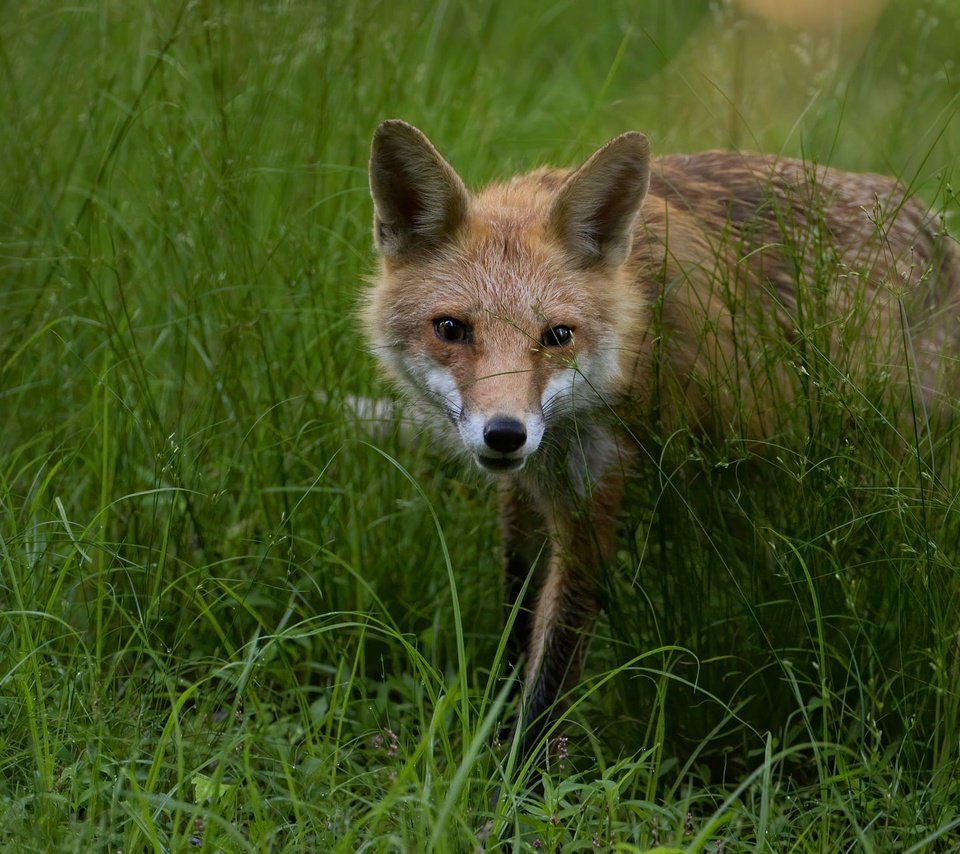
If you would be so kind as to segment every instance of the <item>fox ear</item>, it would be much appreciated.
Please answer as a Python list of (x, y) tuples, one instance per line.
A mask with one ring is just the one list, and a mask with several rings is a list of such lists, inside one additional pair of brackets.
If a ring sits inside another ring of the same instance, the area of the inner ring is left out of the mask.
[(430, 249), (453, 237), (465, 220), (469, 202), (469, 194), (459, 176), (418, 129), (401, 120), (387, 120), (378, 125), (373, 137), (369, 169), (370, 190), (374, 203), (374, 240), (379, 251), (387, 257), (398, 257)]
[(571, 176), (561, 190), (548, 215), (547, 228), (558, 238), (575, 261), (585, 267), (597, 265), (619, 265), (627, 259), (631, 247), (633, 225), (649, 185), (649, 142), (642, 133), (628, 132), (617, 137), (600, 149)]

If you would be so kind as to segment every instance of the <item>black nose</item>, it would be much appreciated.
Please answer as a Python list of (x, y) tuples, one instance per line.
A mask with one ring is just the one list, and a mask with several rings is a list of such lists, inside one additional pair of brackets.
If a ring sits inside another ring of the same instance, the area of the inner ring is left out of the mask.
[(524, 424), (517, 419), (501, 416), (497, 416), (490, 419), (484, 427), (484, 441), (489, 448), (500, 453), (509, 453), (515, 451), (523, 446), (526, 440), (526, 432)]

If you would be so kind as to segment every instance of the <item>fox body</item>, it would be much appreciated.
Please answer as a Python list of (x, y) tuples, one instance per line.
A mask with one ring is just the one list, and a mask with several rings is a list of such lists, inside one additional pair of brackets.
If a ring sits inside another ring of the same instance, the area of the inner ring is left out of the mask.
[(498, 482), (508, 597), (519, 595), (535, 563), (543, 565), (532, 608), (522, 608), (514, 627), (513, 652), (526, 655), (524, 750), (532, 749), (579, 675), (584, 637), (600, 608), (598, 571), (611, 560), (626, 478), (647, 464), (646, 437), (684, 427), (709, 440), (770, 441), (787, 428), (784, 413), (806, 388), (816, 355), (827, 353), (829, 369), (854, 385), (868, 372), (882, 378), (886, 396), (909, 395), (933, 406), (954, 344), (960, 274), (955, 245), (938, 231), (936, 219), (889, 177), (847, 173), (787, 159), (727, 152), (650, 159), (646, 137), (636, 132), (619, 135), (575, 170), (542, 169), (472, 194), (424, 135), (409, 124), (394, 120), (380, 124), (373, 139), (370, 178), (380, 268), (362, 311), (372, 350), (401, 387), (422, 405), (435, 428)]

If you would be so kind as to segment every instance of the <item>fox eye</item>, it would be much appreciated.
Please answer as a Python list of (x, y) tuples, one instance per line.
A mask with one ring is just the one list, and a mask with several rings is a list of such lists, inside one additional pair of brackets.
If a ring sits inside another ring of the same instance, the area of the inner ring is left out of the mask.
[(434, 320), (433, 324), (435, 332), (438, 338), (444, 341), (455, 343), (465, 343), (469, 341), (470, 337), (470, 330), (467, 324), (452, 317), (442, 317)]
[(565, 325), (558, 325), (548, 329), (543, 334), (540, 342), (543, 347), (559, 347), (566, 346), (572, 343), (573, 339), (573, 329)]

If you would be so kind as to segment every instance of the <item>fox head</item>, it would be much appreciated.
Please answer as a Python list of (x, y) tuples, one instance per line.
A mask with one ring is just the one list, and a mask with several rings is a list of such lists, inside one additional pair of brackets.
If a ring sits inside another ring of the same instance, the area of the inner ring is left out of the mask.
[(545, 444), (553, 426), (610, 404), (624, 391), (634, 367), (633, 342), (644, 307), (630, 267), (634, 224), (649, 183), (649, 150), (646, 138), (637, 132), (619, 135), (572, 172), (541, 170), (471, 195), (458, 175), (417, 128), (393, 119), (378, 126), (373, 139), (369, 175), (374, 208), (374, 239), (381, 258), (380, 271), (362, 312), (373, 352), (406, 390), (444, 413), (443, 424), (482, 469), (492, 472), (518, 471)]

